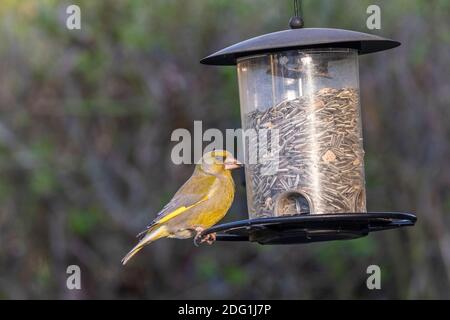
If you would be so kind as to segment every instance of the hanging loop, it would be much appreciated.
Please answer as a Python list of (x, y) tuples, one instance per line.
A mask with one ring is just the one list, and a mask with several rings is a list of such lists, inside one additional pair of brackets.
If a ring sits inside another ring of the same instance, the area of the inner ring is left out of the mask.
[(298, 0), (294, 0), (294, 15), (296, 16), (300, 16), (300, 9)]
[(294, 29), (303, 28), (304, 24), (304, 21), (302, 17), (301, 16), (301, 0), (294, 0), (294, 16), (290, 18), (289, 25), (291, 29)]

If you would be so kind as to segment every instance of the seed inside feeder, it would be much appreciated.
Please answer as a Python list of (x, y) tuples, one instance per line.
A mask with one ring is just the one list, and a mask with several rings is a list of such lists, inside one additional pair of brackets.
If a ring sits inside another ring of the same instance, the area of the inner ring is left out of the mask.
[(238, 70), (243, 123), (243, 128), (254, 130), (256, 134), (247, 136), (245, 141), (246, 153), (246, 165), (247, 195), (250, 218), (255, 218), (307, 214), (366, 213), (365, 195), (364, 158), (360, 113), (357, 50), (349, 49), (322, 49), (294, 50), (245, 57), (238, 61)]
[[(271, 165), (270, 161), (247, 165), (247, 175), (250, 179), (252, 193), (249, 198), (250, 202), (250, 214), (256, 217), (264, 217), (276, 215), (285, 215), (304, 214), (306, 208), (317, 213), (365, 212), (365, 192), (364, 185), (363, 152), (359, 122), (359, 100), (358, 91), (353, 88), (324, 88), (311, 95), (292, 100), (286, 100), (264, 111), (255, 111), (247, 115), (248, 126), (258, 130), (270, 128), (278, 130), (279, 138), (278, 150), (271, 151), (279, 156), (278, 170), (272, 175), (264, 174)], [(257, 152), (261, 145), (258, 140), (248, 141), (247, 148), (252, 152)], [(305, 199), (300, 206), (292, 196), (294, 192), (305, 195), (310, 199), (311, 204)], [(283, 199), (276, 202), (276, 198)]]

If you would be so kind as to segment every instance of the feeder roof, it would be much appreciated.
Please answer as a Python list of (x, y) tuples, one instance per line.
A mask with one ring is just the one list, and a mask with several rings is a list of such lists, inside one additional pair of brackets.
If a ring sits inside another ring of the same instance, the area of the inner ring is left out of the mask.
[(365, 33), (358, 32), (340, 29), (324, 28), (299, 28), (271, 33), (252, 38), (238, 43), (221, 50), (201, 60), (200, 63), (208, 65), (236, 65), (239, 58), (257, 54), (297, 49), (326, 48), (344, 48), (357, 49), (360, 55), (391, 49), (399, 46), (400, 42)]

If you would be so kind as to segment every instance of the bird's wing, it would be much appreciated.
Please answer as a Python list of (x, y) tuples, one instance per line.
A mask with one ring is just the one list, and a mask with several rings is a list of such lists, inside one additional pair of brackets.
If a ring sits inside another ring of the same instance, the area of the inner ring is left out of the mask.
[(137, 236), (139, 237), (146, 233), (151, 228), (155, 226), (166, 222), (181, 214), (207, 200), (208, 198), (208, 193), (211, 187), (217, 178), (215, 176), (202, 173), (194, 172), (190, 179), (179, 189), (171, 200), (157, 215), (157, 216), (148, 227)]

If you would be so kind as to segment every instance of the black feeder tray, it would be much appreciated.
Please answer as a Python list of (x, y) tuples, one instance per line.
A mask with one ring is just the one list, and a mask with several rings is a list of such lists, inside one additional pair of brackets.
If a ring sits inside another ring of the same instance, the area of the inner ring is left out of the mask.
[(415, 215), (410, 213), (378, 212), (371, 213), (320, 214), (306, 214), (294, 216), (288, 216), (269, 218), (261, 218), (245, 220), (221, 224), (208, 229), (203, 232), (205, 236), (212, 233), (216, 233), (216, 240), (221, 241), (246, 241), (257, 242), (261, 244), (287, 244), (306, 243), (336, 240), (348, 240), (363, 237), (372, 232), (393, 229), (408, 226), (413, 226), (417, 220)]
[[(357, 56), (395, 48), (400, 42), (365, 33), (338, 29), (316, 28), (303, 28), (302, 19), (297, 16), (291, 19), (290, 29), (259, 36), (233, 45), (217, 52), (201, 60), (201, 64), (226, 66), (237, 65), (243, 117), (293, 99), (299, 99), (312, 90), (323, 88), (346, 88), (353, 85), (359, 95), (359, 81), (357, 67)], [(359, 185), (362, 191), (360, 204), (350, 205), (351, 209), (329, 210), (318, 201), (320, 191), (304, 197), (311, 201), (309, 207), (301, 212), (290, 214), (273, 212), (266, 218), (266, 210), (260, 210), (253, 200), (249, 199), (249, 207), (255, 208), (250, 215), (250, 219), (217, 225), (204, 231), (203, 236), (216, 232), (216, 239), (220, 241), (249, 241), (264, 244), (283, 244), (308, 243), (322, 241), (355, 239), (366, 236), (371, 232), (393, 229), (416, 224), (416, 215), (409, 213), (381, 212), (366, 212), (362, 140), (362, 132), (358, 131), (361, 143), (359, 151), (362, 155), (358, 160), (361, 180)], [(319, 173), (322, 167), (320, 161), (335, 161), (337, 155), (329, 153), (324, 159), (321, 154), (309, 168), (316, 168)], [(310, 182), (302, 189), (296, 186), (293, 192), (301, 194), (311, 186)], [(247, 167), (247, 179), (256, 173)], [(330, 177), (322, 174), (319, 183), (325, 182)], [(252, 187), (247, 180), (247, 191)], [(258, 212), (264, 213), (264, 218), (259, 217)], [(357, 110), (353, 112), (359, 113), (359, 98)], [(250, 191), (252, 198), (256, 189)]]

